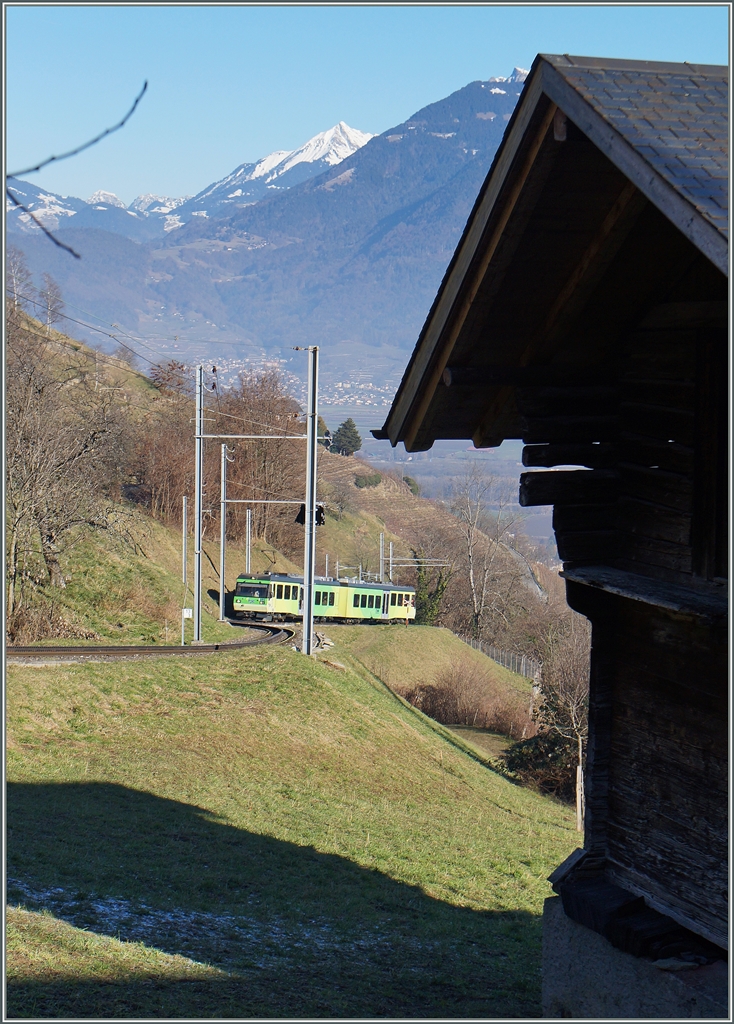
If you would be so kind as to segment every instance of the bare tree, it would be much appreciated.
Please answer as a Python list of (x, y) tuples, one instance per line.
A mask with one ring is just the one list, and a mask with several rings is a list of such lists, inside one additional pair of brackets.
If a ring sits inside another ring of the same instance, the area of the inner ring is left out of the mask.
[(60, 288), (56, 282), (50, 274), (43, 273), (43, 285), (39, 293), (40, 307), (40, 318), (45, 326), (47, 336), (50, 336), (51, 328), (53, 324), (58, 322), (61, 317), (64, 305)]
[(474, 639), (480, 639), (486, 614), (492, 604), (502, 604), (502, 583), (507, 584), (518, 575), (517, 570), (508, 572), (508, 566), (502, 556), (503, 541), (521, 515), (513, 511), (508, 487), (505, 482), (487, 473), (478, 463), (473, 463), (462, 478), (452, 488), (450, 506), (459, 523), (464, 543), (464, 552), (471, 603), (471, 634)]
[(148, 373), (149, 378), (161, 393), (169, 395), (192, 395), (194, 388), (194, 372), (191, 367), (177, 360), (170, 360), (162, 364), (153, 364)]
[(545, 730), (555, 733), (574, 744), (577, 753), (576, 782), (577, 830), (583, 830), (584, 800), (584, 748), (588, 734), (588, 723), (590, 624), (585, 618), (570, 611), (549, 631), (544, 662), (539, 705), (536, 710), (538, 722)]
[(126, 431), (114, 405), (114, 391), (95, 391), (89, 378), (86, 359), (52, 347), (16, 318), (9, 318), (7, 334), (6, 381), (6, 499), (8, 534), (8, 610), (11, 615), (18, 606), (19, 561), (32, 562), (34, 551), (40, 555), (52, 587), (66, 586), (59, 559), (62, 548), (70, 542), (75, 527), (108, 528), (115, 506), (112, 491)]
[(31, 273), (28, 269), (24, 253), (15, 246), (9, 244), (6, 254), (6, 298), (10, 302), (13, 313), (17, 314), (26, 307), (27, 302), (35, 300), (35, 293)]
[[(275, 370), (261, 373), (241, 374), (236, 386), (215, 395), (211, 402), (211, 412), (221, 433), (234, 434), (275, 435), (274, 439), (238, 441), (234, 443), (234, 460), (228, 472), (228, 487), (232, 498), (265, 500), (272, 499), (290, 500), (304, 491), (304, 452), (302, 442), (285, 439), (287, 435), (305, 434), (305, 427), (298, 404), (287, 391), (279, 374)], [(302, 543), (303, 532), (293, 524), (294, 510), (291, 506), (258, 504), (252, 506), (252, 523), (255, 536), (270, 543), (281, 545), (295, 553)], [(233, 537), (243, 536), (245, 526), (245, 505), (235, 505), (231, 514), (231, 528)]]

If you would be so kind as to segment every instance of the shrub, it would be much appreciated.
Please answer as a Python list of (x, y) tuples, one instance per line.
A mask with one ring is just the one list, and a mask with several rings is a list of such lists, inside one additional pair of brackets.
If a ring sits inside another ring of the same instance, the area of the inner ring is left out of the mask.
[(375, 472), (375, 473), (363, 475), (355, 475), (355, 486), (362, 488), (375, 487), (381, 482), (382, 478), (380, 472)]
[(502, 755), (506, 768), (517, 780), (542, 792), (570, 802), (575, 799), (577, 748), (575, 740), (567, 738), (555, 732), (544, 731), (533, 737), (516, 742)]
[(424, 683), (400, 693), (407, 701), (433, 719), (447, 725), (465, 725), (488, 729), (518, 740), (534, 734), (536, 726), (520, 698), (502, 691), (492, 677), (478, 665), (468, 660), (445, 669), (438, 673), (433, 683)]

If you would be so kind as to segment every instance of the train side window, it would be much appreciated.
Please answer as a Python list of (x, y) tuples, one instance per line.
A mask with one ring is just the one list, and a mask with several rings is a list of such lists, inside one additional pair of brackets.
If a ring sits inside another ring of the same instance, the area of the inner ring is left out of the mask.
[(315, 591), (314, 600), (314, 604), (318, 604), (317, 605), (321, 603), (321, 594), (319, 591)]
[(333, 591), (328, 594), (329, 599), (328, 604), (329, 602), (329, 606), (334, 606), (335, 602), (335, 595)]
[(359, 594), (355, 594), (353, 600), (353, 607), (358, 608), (360, 605), (360, 596)]
[(278, 599), (282, 599), (283, 597), (283, 586), (282, 584), (278, 584), (276, 590), (276, 598)]
[(402, 606), (403, 602), (403, 595), (399, 593), (397, 595), (397, 604), (398, 606)]
[(390, 603), (392, 606), (396, 605), (396, 593), (392, 592), (390, 596)]
[[(303, 599), (303, 588), (300, 588), (300, 600), (302, 603)], [(299, 589), (295, 587), (293, 588), (294, 592), (294, 598), (295, 596), (295, 592)]]
[(362, 593), (361, 598), (361, 607), (363, 608), (367, 607), (367, 595)]
[(284, 588), (284, 599), (289, 601), (290, 597), (290, 585), (285, 585)]
[(372, 608), (374, 603), (373, 595), (369, 595), (368, 598), (368, 608)]

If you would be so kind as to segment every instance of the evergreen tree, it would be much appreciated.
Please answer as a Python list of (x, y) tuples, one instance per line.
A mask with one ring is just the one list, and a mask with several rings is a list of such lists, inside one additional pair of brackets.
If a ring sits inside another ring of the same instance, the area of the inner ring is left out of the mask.
[(332, 450), (346, 456), (352, 455), (362, 447), (362, 440), (355, 423), (350, 417), (345, 422), (340, 425), (333, 437)]
[(438, 568), (437, 573), (428, 566), (424, 552), (411, 549), (416, 565), (416, 580), (415, 591), (416, 611), (415, 624), (435, 625), (440, 609), (442, 599), (454, 572), (453, 567), (449, 566)]

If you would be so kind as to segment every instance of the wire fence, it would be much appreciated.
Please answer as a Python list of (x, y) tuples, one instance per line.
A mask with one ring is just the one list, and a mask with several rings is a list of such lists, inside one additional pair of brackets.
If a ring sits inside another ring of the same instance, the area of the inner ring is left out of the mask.
[(541, 671), (542, 667), (541, 663), (531, 657), (500, 649), (483, 641), (465, 637), (459, 638), (473, 648), (479, 650), (497, 663), (522, 676), (533, 679), (536, 683), (540, 682)]

